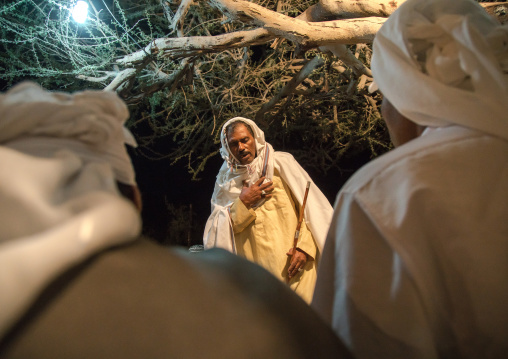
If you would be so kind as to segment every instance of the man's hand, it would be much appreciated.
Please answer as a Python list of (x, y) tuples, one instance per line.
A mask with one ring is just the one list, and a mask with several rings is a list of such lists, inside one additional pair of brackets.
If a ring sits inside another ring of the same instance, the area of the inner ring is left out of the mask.
[(271, 193), (274, 189), (273, 183), (272, 181), (262, 184), (265, 178), (266, 177), (261, 177), (259, 180), (249, 187), (245, 180), (239, 197), (240, 199), (248, 209), (258, 202), (263, 198), (267, 199), (271, 197)]
[(292, 256), (290, 265), (288, 269), (288, 278), (290, 279), (300, 272), (301, 271), (302, 271), (308, 259), (308, 255), (304, 252), (301, 249), (297, 248), (294, 255), (293, 254), (293, 248), (292, 248), (288, 251), (287, 256)]

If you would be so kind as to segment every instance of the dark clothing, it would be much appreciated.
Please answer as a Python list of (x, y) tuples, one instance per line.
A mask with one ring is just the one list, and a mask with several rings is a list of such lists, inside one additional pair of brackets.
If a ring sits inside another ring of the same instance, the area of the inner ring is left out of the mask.
[(221, 249), (215, 249), (193, 254), (183, 249), (168, 249), (146, 240), (139, 240), (133, 244), (111, 249), (95, 256), (56, 279), (42, 294), (25, 316), (0, 342), (0, 358), (222, 358), (349, 358), (349, 354), (337, 337), (304, 302), (287, 287), (262, 268)]

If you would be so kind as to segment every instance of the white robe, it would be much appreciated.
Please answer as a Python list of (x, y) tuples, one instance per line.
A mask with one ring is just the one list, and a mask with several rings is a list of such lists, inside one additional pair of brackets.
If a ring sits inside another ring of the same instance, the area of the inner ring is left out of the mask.
[[(289, 153), (274, 151), (271, 145), (265, 141), (264, 133), (254, 121), (241, 117), (236, 117), (227, 121), (223, 126), (221, 133), (221, 147), (220, 152), (224, 162), (218, 174), (211, 200), (211, 214), (205, 226), (203, 240), (205, 248), (220, 247), (236, 254), (232, 225), (229, 210), (235, 200), (239, 197), (244, 181), (252, 184), (264, 175), (266, 178), (265, 182), (271, 179), (275, 169), (279, 172), (282, 178), (289, 187), (296, 200), (302, 205), (307, 182), (311, 182), (304, 214), (304, 219), (311, 232), (320, 252), (322, 251), (333, 210), (328, 200), (313, 182), (307, 173)], [(253, 132), (256, 145), (256, 157), (249, 165), (241, 166), (229, 149), (225, 130), (229, 124), (236, 121), (241, 121), (249, 125)]]
[(508, 348), (508, 141), (476, 131), (457, 126), (427, 130), (423, 135), (371, 162), (355, 174), (342, 189), (335, 203), (335, 212), (321, 261), (312, 305), (330, 325), (358, 358), (505, 358)]
[(365, 166), (352, 177), (340, 192), (335, 205), (335, 211), (318, 274), (313, 306), (334, 329), (358, 358), (502, 358), (508, 350), (508, 27), (499, 25), (479, 4), (471, 0), (406, 0), (388, 19), (377, 33), (373, 44), (372, 71), (378, 87), (398, 112), (418, 125), (429, 127), (420, 138), (414, 139)]
[[(307, 181), (311, 181), (309, 192), (305, 209), (304, 216), (305, 221), (313, 236), (320, 252), (322, 251), (333, 210), (328, 200), (311, 179), (305, 170), (299, 165), (291, 154), (277, 151), (274, 154), (274, 166), (279, 172), (284, 181), (286, 182), (300, 205), (302, 204)], [(231, 252), (236, 253), (231, 221), (228, 211), (233, 202), (231, 202), (223, 207), (212, 202), (212, 213), (205, 226), (204, 239), (205, 248), (210, 248), (217, 247), (225, 249)], [(213, 198), (217, 197), (216, 193), (221, 189), (216, 185)]]

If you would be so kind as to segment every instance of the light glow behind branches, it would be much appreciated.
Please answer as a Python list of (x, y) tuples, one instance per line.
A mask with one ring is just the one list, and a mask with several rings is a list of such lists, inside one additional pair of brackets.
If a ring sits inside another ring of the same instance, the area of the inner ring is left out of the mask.
[(83, 23), (86, 21), (88, 13), (88, 3), (80, 0), (76, 4), (72, 10), (72, 16), (74, 20), (78, 23)]

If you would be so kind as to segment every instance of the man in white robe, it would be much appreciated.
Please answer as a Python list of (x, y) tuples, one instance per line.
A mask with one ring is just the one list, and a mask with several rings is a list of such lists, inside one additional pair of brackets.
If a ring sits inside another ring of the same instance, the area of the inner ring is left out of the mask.
[[(70, 94), (46, 91), (34, 84), (25, 83), (16, 86), (0, 97), (0, 358), (232, 358), (335, 358), (338, 352), (344, 359), (351, 356), (329, 327), (287, 287), (261, 268), (220, 248), (193, 255), (184, 250), (164, 248), (140, 236), (141, 220), (135, 205), (119, 196), (121, 192), (136, 194), (135, 176), (124, 142), (135, 143), (122, 126), (128, 116), (127, 107), (114, 92), (86, 91)], [(132, 195), (128, 198), (140, 208), (139, 196)]]
[(345, 185), (337, 197), (333, 219), (324, 251), (312, 305), (344, 341), (357, 358), (502, 358), (508, 351), (508, 175), (508, 28), (499, 25), (475, 2), (468, 0), (407, 0), (389, 18), (376, 35), (373, 47), (372, 69), (375, 83), (384, 96), (382, 113), (396, 148), (360, 169)]
[[(312, 298), (317, 272), (317, 261), (322, 248), (332, 213), (332, 208), (327, 199), (312, 181), (307, 173), (290, 154), (273, 150), (272, 146), (265, 141), (264, 134), (252, 120), (240, 117), (235, 117), (224, 124), (221, 133), (221, 152), (224, 162), (219, 172), (211, 201), (212, 211), (205, 228), (204, 237), (205, 248), (219, 247), (226, 249), (260, 265), (269, 271), (280, 280), (288, 283), (293, 290), (309, 303)], [(304, 218), (298, 236), (296, 250), (294, 254), (292, 250), (300, 212), (308, 181), (311, 182), (304, 212)]]

